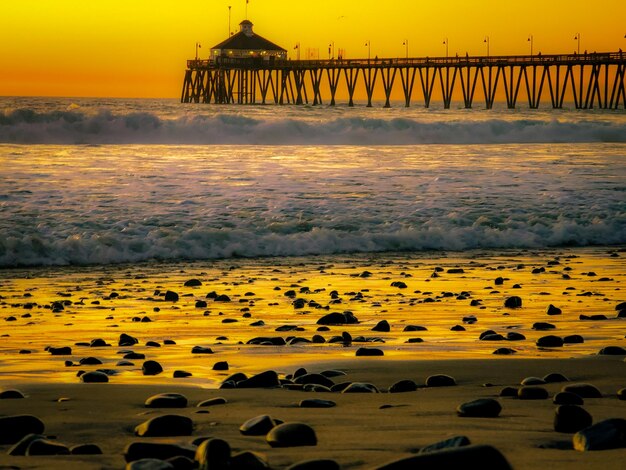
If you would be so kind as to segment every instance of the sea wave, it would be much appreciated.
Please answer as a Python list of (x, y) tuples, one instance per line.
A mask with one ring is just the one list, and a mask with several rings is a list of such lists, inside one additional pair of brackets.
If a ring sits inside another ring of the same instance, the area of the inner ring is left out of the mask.
[(157, 260), (200, 260), (245, 257), (296, 256), (328, 254), (423, 251), (507, 248), (541, 248), (565, 246), (616, 245), (626, 243), (626, 223), (622, 220), (597, 220), (590, 224), (565, 219), (556, 221), (551, 225), (539, 224), (513, 225), (501, 229), (477, 224), (467, 226), (439, 225), (433, 224), (419, 228), (403, 228), (388, 232), (344, 231), (318, 227), (294, 233), (283, 233), (267, 231), (257, 232), (240, 229), (210, 229), (197, 226), (178, 231), (168, 227), (153, 227), (130, 231), (116, 230), (68, 234), (57, 232), (54, 237), (32, 232), (28, 234), (0, 234), (0, 267), (63, 265), (100, 265)]
[(88, 112), (73, 108), (67, 110), (43, 111), (27, 108), (21, 108), (0, 112), (0, 143), (37, 144), (235, 144), (292, 145), (296, 144), (325, 145), (375, 145), (509, 143), (610, 142), (626, 142), (626, 120), (612, 120), (592, 115), (573, 120), (542, 116), (535, 118), (525, 116), (521, 118), (482, 118), (478, 120), (467, 117), (445, 118), (442, 114), (401, 117), (366, 116), (362, 113), (335, 115), (321, 119), (319, 112), (307, 117), (305, 109), (302, 115), (276, 117), (272, 112), (253, 113), (249, 116), (232, 112), (163, 116), (153, 112), (138, 112), (124, 113), (107, 110)]

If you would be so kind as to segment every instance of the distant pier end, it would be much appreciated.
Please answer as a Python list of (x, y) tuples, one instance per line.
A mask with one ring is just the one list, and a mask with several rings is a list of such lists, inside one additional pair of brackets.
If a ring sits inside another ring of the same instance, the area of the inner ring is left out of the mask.
[(466, 108), (472, 108), (478, 100), (491, 110), (497, 95), (504, 98), (508, 108), (513, 109), (521, 102), (526, 102), (531, 109), (537, 109), (544, 98), (554, 109), (562, 108), (565, 102), (572, 102), (577, 109), (626, 109), (626, 58), (622, 52), (610, 52), (583, 54), (506, 56), (484, 56), (364, 59), (288, 60), (286, 50), (253, 32), (253, 24), (246, 20), (241, 23), (239, 32), (212, 48), (209, 60), (188, 60), (181, 97), (182, 103), (336, 105), (339, 90), (349, 106), (355, 105), (355, 91), (359, 89), (365, 92), (367, 106), (371, 107), (375, 90), (382, 92), (385, 107), (390, 107), (393, 90), (399, 86), (406, 107), (419, 99), (428, 109), (434, 96), (441, 97), (445, 109), (450, 107), (455, 95)]

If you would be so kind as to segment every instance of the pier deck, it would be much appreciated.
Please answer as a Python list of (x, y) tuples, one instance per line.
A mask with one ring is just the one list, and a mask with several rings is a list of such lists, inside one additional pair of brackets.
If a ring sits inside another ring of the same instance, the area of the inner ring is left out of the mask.
[[(348, 105), (353, 107), (357, 94), (364, 96), (366, 105), (370, 108), (376, 91), (383, 98), (385, 107), (390, 107), (392, 95), (401, 97), (407, 107), (419, 100), (428, 108), (435, 97), (443, 101), (444, 108), (449, 108), (454, 99), (459, 99), (465, 108), (472, 108), (480, 100), (487, 109), (491, 109), (497, 97), (503, 98), (508, 108), (513, 109), (521, 102), (526, 102), (530, 109), (538, 109), (544, 96), (548, 96), (551, 107), (557, 109), (571, 101), (577, 109), (611, 109), (626, 108), (626, 58), (621, 51), (601, 53), (518, 56), (485, 56), (310, 60), (292, 60), (270, 61), (259, 58), (242, 59), (218, 58), (214, 60), (188, 60), (180, 101), (187, 103), (244, 104), (290, 104), (335, 105), (340, 97), (345, 97)], [(401, 91), (399, 95), (393, 95), (398, 86)]]

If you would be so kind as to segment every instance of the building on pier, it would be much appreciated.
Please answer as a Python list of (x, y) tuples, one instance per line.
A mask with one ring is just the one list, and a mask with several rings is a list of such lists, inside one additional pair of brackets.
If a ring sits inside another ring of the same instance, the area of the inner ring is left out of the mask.
[(232, 36), (211, 48), (211, 59), (218, 62), (221, 58), (240, 59), (262, 59), (272, 62), (275, 60), (285, 60), (287, 56), (288, 51), (257, 34), (253, 30), (253, 24), (250, 20), (245, 20), (240, 23), (240, 31)]

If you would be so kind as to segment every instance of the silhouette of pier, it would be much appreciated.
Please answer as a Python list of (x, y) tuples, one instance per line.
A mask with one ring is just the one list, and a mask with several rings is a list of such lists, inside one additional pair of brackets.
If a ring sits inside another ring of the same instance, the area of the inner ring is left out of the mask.
[(611, 109), (626, 108), (626, 58), (621, 51), (612, 53), (506, 56), (466, 56), (462, 57), (302, 60), (291, 60), (256, 57), (245, 58), (215, 57), (209, 60), (188, 60), (181, 97), (183, 103), (336, 105), (340, 97), (345, 98), (348, 106), (354, 106), (357, 94), (365, 97), (364, 103), (370, 108), (375, 95), (384, 97), (384, 107), (391, 107), (392, 97), (400, 97), (407, 108), (418, 102), (429, 108), (435, 99), (442, 99), (444, 108), (449, 108), (454, 100), (459, 100), (466, 109), (481, 105), (491, 110), (497, 97), (504, 98), (508, 108), (513, 109), (522, 103), (535, 110), (543, 104), (559, 110), (566, 103), (573, 103), (576, 109)]

